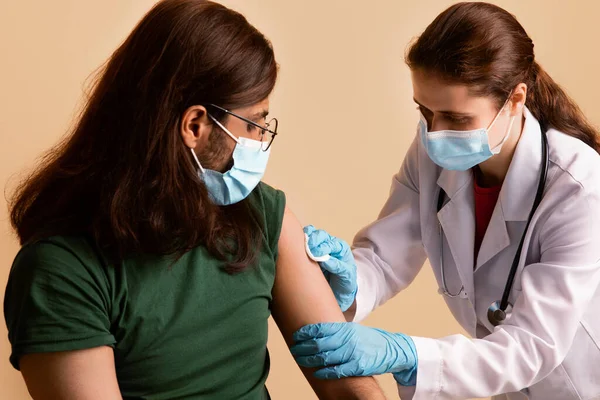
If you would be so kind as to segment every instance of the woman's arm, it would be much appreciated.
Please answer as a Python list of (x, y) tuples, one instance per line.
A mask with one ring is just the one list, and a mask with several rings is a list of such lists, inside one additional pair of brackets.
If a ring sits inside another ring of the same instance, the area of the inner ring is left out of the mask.
[[(600, 286), (600, 194), (598, 189), (587, 189), (565, 172), (560, 179), (555, 180), (544, 197), (546, 205), (540, 208), (539, 243), (542, 259), (525, 266), (521, 274), (521, 291), (514, 304), (511, 317), (485, 338), (471, 339), (459, 334), (437, 339), (413, 337), (419, 359), (415, 399), (446, 398), (480, 398), (517, 391), (532, 386), (546, 378), (565, 360), (573, 345), (578, 330), (582, 328), (583, 316), (590, 312), (590, 302)], [(590, 367), (590, 380), (597, 372), (597, 366)], [(588, 365), (591, 361), (581, 358), (581, 364)]]
[(115, 400), (122, 399), (116, 377), (113, 350), (108, 345), (89, 349), (73, 351), (29, 354), (21, 357), (20, 362), (21, 371), (30, 394), (34, 400)]
[(356, 234), (352, 245), (354, 258), (357, 265), (357, 278), (358, 288), (355, 304), (347, 313), (347, 317), (355, 321), (361, 321), (372, 311), (409, 286), (421, 270), (426, 258), (421, 235), (419, 177), (419, 136), (417, 135), (407, 153), (400, 170), (393, 178), (389, 196), (376, 221), (365, 227)]
[[(293, 344), (292, 334), (304, 325), (321, 322), (344, 322), (345, 319), (318, 265), (310, 260), (305, 253), (304, 236), (300, 223), (290, 211), (286, 208), (278, 248), (279, 254), (277, 264), (277, 269), (273, 293), (272, 314), (289, 347)], [(356, 378), (346, 378), (338, 380), (319, 380), (313, 376), (314, 370), (302, 368), (303, 372), (320, 399), (361, 399), (376, 400), (385, 399), (384, 395), (374, 378), (370, 377)]]
[(348, 321), (361, 321), (373, 310), (410, 285), (421, 269), (426, 257), (421, 236), (419, 177), (419, 138), (416, 136), (402, 164), (400, 171), (394, 177), (388, 199), (376, 220), (358, 232), (354, 240), (352, 253), (345, 242), (321, 230), (316, 230), (311, 226), (304, 228), (309, 236), (308, 246), (314, 255), (319, 256), (329, 254), (333, 258), (321, 264), (321, 268), (331, 274), (329, 282)]

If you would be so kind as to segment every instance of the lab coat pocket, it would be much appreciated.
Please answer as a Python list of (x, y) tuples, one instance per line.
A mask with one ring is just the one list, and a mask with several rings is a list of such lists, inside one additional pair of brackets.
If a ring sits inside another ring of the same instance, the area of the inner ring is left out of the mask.
[(583, 400), (583, 398), (579, 395), (563, 365), (562, 364), (557, 367), (547, 376), (542, 380), (528, 388), (529, 396), (532, 400)]
[(593, 337), (599, 333), (593, 330), (598, 328), (583, 321), (577, 331), (572, 346), (563, 363), (564, 368), (570, 379), (582, 400), (591, 400), (600, 398), (600, 383), (598, 380), (598, 370), (600, 367), (600, 344)]

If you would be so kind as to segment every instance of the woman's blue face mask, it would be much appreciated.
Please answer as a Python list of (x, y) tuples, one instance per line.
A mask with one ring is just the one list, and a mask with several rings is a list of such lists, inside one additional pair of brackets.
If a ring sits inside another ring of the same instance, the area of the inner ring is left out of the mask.
[(465, 171), (485, 161), (494, 155), (500, 153), (502, 147), (510, 135), (514, 119), (514, 115), (511, 119), (508, 127), (500, 143), (493, 148), (490, 148), (489, 137), (489, 131), (494, 125), (498, 118), (505, 109), (508, 102), (508, 98), (507, 100), (488, 127), (468, 131), (444, 130), (429, 132), (427, 121), (421, 112), (418, 128), (422, 143), (432, 161), (444, 169), (453, 170)]

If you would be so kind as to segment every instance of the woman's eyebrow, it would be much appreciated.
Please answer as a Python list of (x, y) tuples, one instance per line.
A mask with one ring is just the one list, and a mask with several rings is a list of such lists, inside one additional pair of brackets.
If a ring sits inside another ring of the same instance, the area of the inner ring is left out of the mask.
[[(441, 111), (437, 111), (438, 113), (451, 116), (466, 117), (472, 117), (472, 114), (468, 113), (455, 111), (449, 110), (445, 110)], [(432, 111), (420, 103), (414, 98), (413, 97), (413, 101), (418, 105), (429, 111)]]

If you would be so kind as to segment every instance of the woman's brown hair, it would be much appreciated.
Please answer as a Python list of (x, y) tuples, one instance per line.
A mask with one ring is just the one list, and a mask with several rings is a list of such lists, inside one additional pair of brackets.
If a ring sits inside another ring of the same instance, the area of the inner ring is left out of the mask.
[(270, 42), (241, 15), (219, 4), (203, 0), (165, 0), (158, 3), (139, 23), (105, 65), (72, 133), (45, 157), (40, 167), (19, 185), (11, 203), (11, 222), (23, 244), (53, 235), (86, 235), (117, 261), (134, 254), (179, 255), (202, 244), (216, 257), (226, 261), (230, 272), (239, 271), (254, 261), (261, 242), (261, 225), (248, 201), (225, 207), (218, 207), (211, 202), (206, 188), (200, 179), (189, 150), (184, 144), (180, 134), (181, 115), (192, 105), (216, 104), (229, 109), (252, 105), (268, 97), (277, 81), (277, 67)]
[(525, 83), (528, 88), (526, 105), (543, 127), (556, 129), (581, 140), (600, 153), (600, 138), (597, 130), (590, 124), (576, 104), (536, 61), (534, 55), (534, 44), (524, 29), (513, 15), (497, 6), (482, 2), (464, 2), (453, 5), (439, 15), (410, 47), (406, 56), (407, 65), (412, 69), (420, 69), (434, 74), (452, 83), (464, 84), (470, 87), (475, 95), (492, 96), (497, 100), (498, 109), (503, 105), (512, 90), (520, 83)]

